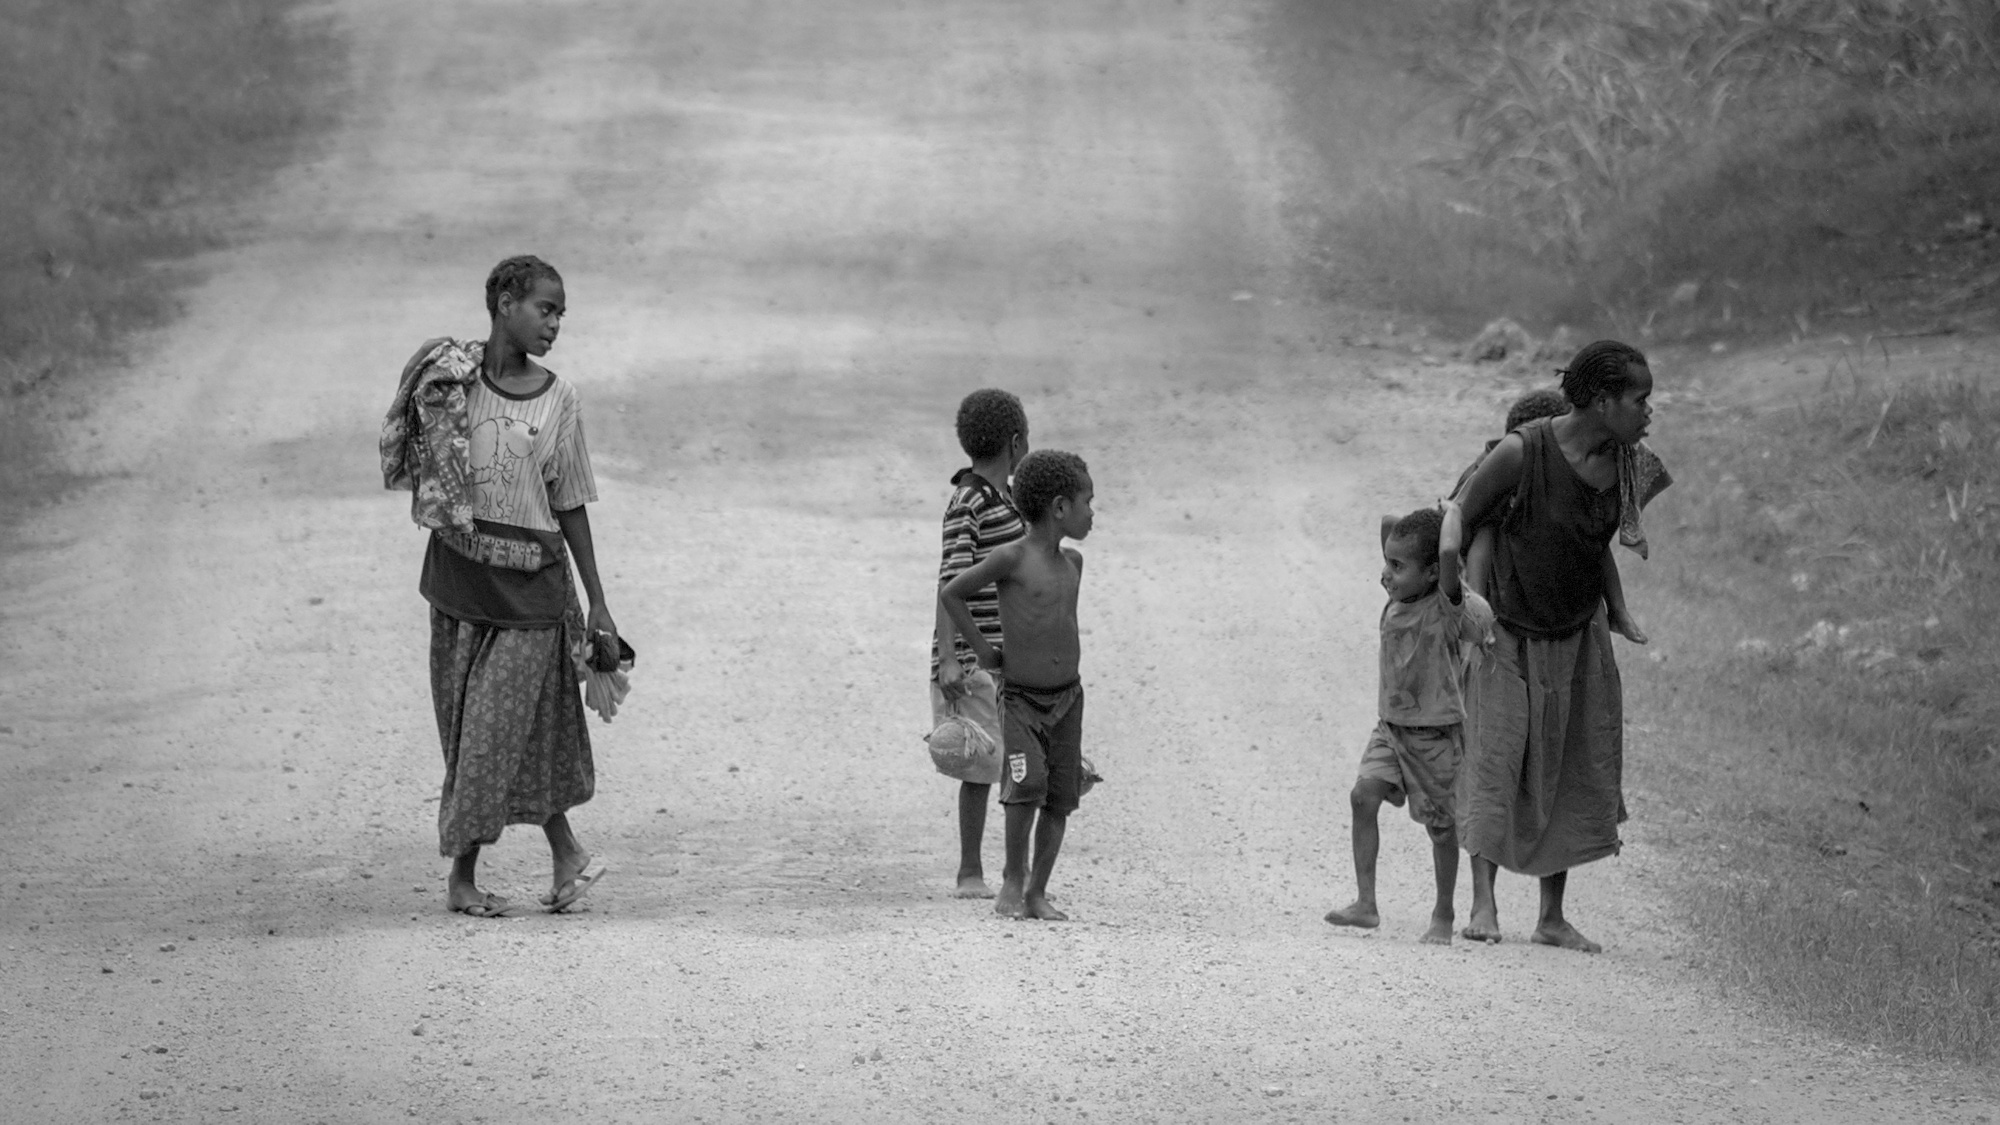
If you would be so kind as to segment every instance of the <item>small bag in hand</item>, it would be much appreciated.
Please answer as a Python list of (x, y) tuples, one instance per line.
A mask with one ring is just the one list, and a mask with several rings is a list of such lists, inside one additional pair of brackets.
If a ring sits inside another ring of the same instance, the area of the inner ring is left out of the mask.
[(959, 700), (948, 703), (948, 714), (925, 739), (934, 765), (940, 773), (962, 782), (991, 785), (1000, 781), (1001, 756), (999, 744), (978, 725), (961, 714)]

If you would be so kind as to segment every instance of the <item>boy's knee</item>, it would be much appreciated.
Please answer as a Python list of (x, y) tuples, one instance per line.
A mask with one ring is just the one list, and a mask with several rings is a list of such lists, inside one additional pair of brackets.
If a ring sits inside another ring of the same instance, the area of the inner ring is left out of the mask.
[(1434, 844), (1453, 847), (1457, 847), (1457, 838), (1455, 824), (1440, 825), (1425, 825)]
[(1374, 812), (1390, 797), (1391, 787), (1385, 782), (1373, 779), (1364, 779), (1356, 782), (1350, 793), (1351, 807), (1358, 812)]

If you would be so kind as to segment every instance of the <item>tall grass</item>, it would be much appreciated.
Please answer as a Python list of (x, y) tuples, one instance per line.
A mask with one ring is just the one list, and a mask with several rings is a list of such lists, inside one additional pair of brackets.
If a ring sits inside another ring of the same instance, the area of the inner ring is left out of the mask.
[(236, 224), (228, 209), (332, 115), (335, 100), (323, 96), (340, 64), (337, 42), (325, 28), (300, 21), (298, 0), (15, 0), (0, 25), (0, 133), (8, 140), (8, 159), (0, 164), (0, 304), (7, 341), (0, 353), (0, 416), (18, 416), (27, 397), (79, 366), (111, 355), (122, 332), (169, 313), (174, 286), (151, 266), (218, 243)]
[(1459, 45), (1433, 61), (1434, 72), (1458, 97), (1457, 129), (1464, 146), (1447, 164), (1488, 205), (1546, 243), (1580, 258), (1589, 247), (1596, 227), (1670, 160), (1687, 156), (1728, 123), (1742, 103), (1775, 94), (1790, 103), (1849, 90), (1875, 91), (1988, 81), (2000, 75), (2000, 7), (1986, 0), (1465, 0), (1447, 10), (1455, 29), (1442, 41)]
[(1862, 381), (1856, 356), (1823, 386), (1790, 407), (1673, 418), (1689, 469), (1653, 512), (1672, 561), (1635, 581), (1642, 602), (1675, 625), (1660, 632), (1663, 659), (1632, 680), (1632, 713), (1655, 727), (1633, 772), (1666, 811), (1662, 838), (1696, 859), (1697, 875), (1682, 890), (1692, 922), (1712, 939), (1727, 979), (1816, 1023), (1889, 1046), (1984, 1063), (2000, 1060), (2000, 703), (1989, 687), (2000, 674), (2000, 648), (1991, 632), (2000, 612), (2000, 387), (1964, 376)]
[[(1407, 0), (1411, 29), (1387, 45), (1421, 81), (1410, 102), (1449, 110), (1406, 112), (1402, 158), (1386, 181), (1323, 202), (1304, 236), (1325, 289), (1430, 315), (1463, 332), (1505, 314), (1544, 330), (1566, 322), (1586, 334), (1678, 339), (1825, 333), (1833, 321), (1868, 319), (1907, 329), (1990, 317), (1989, 238), (1979, 236), (2000, 206), (2000, 4), (1973, 0)], [(1325, 0), (1281, 0), (1273, 50), (1295, 72), (1311, 72), (1316, 44), (1349, 34)], [(1292, 79), (1295, 126), (1329, 169), (1352, 163), (1353, 153), (1319, 123), (1341, 115), (1323, 91), (1342, 88), (1333, 65), (1320, 65), (1321, 79)]]

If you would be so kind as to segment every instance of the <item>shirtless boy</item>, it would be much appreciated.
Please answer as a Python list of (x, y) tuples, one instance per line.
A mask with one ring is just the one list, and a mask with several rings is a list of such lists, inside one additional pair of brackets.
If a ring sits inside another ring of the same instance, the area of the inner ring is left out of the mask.
[[(1081, 727), (1085, 699), (1079, 678), (1080, 646), (1076, 609), (1084, 560), (1078, 551), (1061, 545), (1064, 538), (1082, 540), (1092, 528), (1093, 485), (1084, 461), (1072, 453), (1039, 449), (1025, 456), (1014, 469), (1013, 501), (1028, 529), (1024, 537), (1000, 547), (946, 584), (940, 592), (941, 603), (983, 668), (1003, 674), (1004, 763), (1000, 799), (1005, 815), (1005, 867), (995, 912), (1012, 917), (1064, 922), (1068, 917), (1048, 903), (1047, 886), (1064, 838), (1067, 817), (1078, 805), (1082, 776)], [(990, 584), (997, 587), (1005, 645), (1004, 659), (975, 626), (967, 599)]]

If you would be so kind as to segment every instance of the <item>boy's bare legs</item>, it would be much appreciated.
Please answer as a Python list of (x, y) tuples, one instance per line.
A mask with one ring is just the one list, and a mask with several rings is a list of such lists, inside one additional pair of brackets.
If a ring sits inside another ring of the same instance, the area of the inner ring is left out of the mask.
[(1420, 940), (1424, 944), (1451, 945), (1453, 924), (1455, 919), (1454, 908), (1455, 887), (1459, 863), (1458, 859), (1459, 851), (1455, 828), (1431, 828), (1437, 896), (1429, 928)]
[(961, 846), (961, 861), (958, 871), (955, 897), (967, 899), (994, 898), (994, 893), (984, 879), (981, 853), (991, 787), (987, 784), (961, 783), (958, 804), (958, 818)]
[(1035, 849), (1032, 872), (1024, 895), (1022, 916), (1048, 921), (1068, 921), (1068, 916), (1048, 903), (1046, 896), (1047, 885), (1065, 836), (1067, 816), (1043, 809), (1039, 815), (1034, 834)]
[(1473, 886), (1473, 901), (1469, 925), (1461, 930), (1461, 936), (1471, 940), (1497, 943), (1502, 939), (1498, 921), (1494, 887), (1498, 864), (1474, 854), (1470, 862)]
[(1376, 900), (1376, 873), (1379, 850), (1378, 810), (1392, 789), (1388, 783), (1377, 779), (1358, 780), (1350, 794), (1352, 814), (1352, 845), (1358, 897), (1352, 904), (1328, 912), (1323, 919), (1331, 924), (1375, 929), (1380, 923)]
[(1541, 909), (1539, 923), (1531, 938), (1534, 942), (1587, 953), (1598, 953), (1602, 951), (1601, 945), (1584, 937), (1564, 919), (1562, 911), (1567, 875), (1565, 871), (1541, 878)]
[(1034, 805), (1003, 803), (1005, 856), (1001, 884), (995, 907), (996, 914), (1017, 918), (1024, 916), (1025, 891), (1029, 865), (1030, 844), (1034, 834), (1037, 810)]

